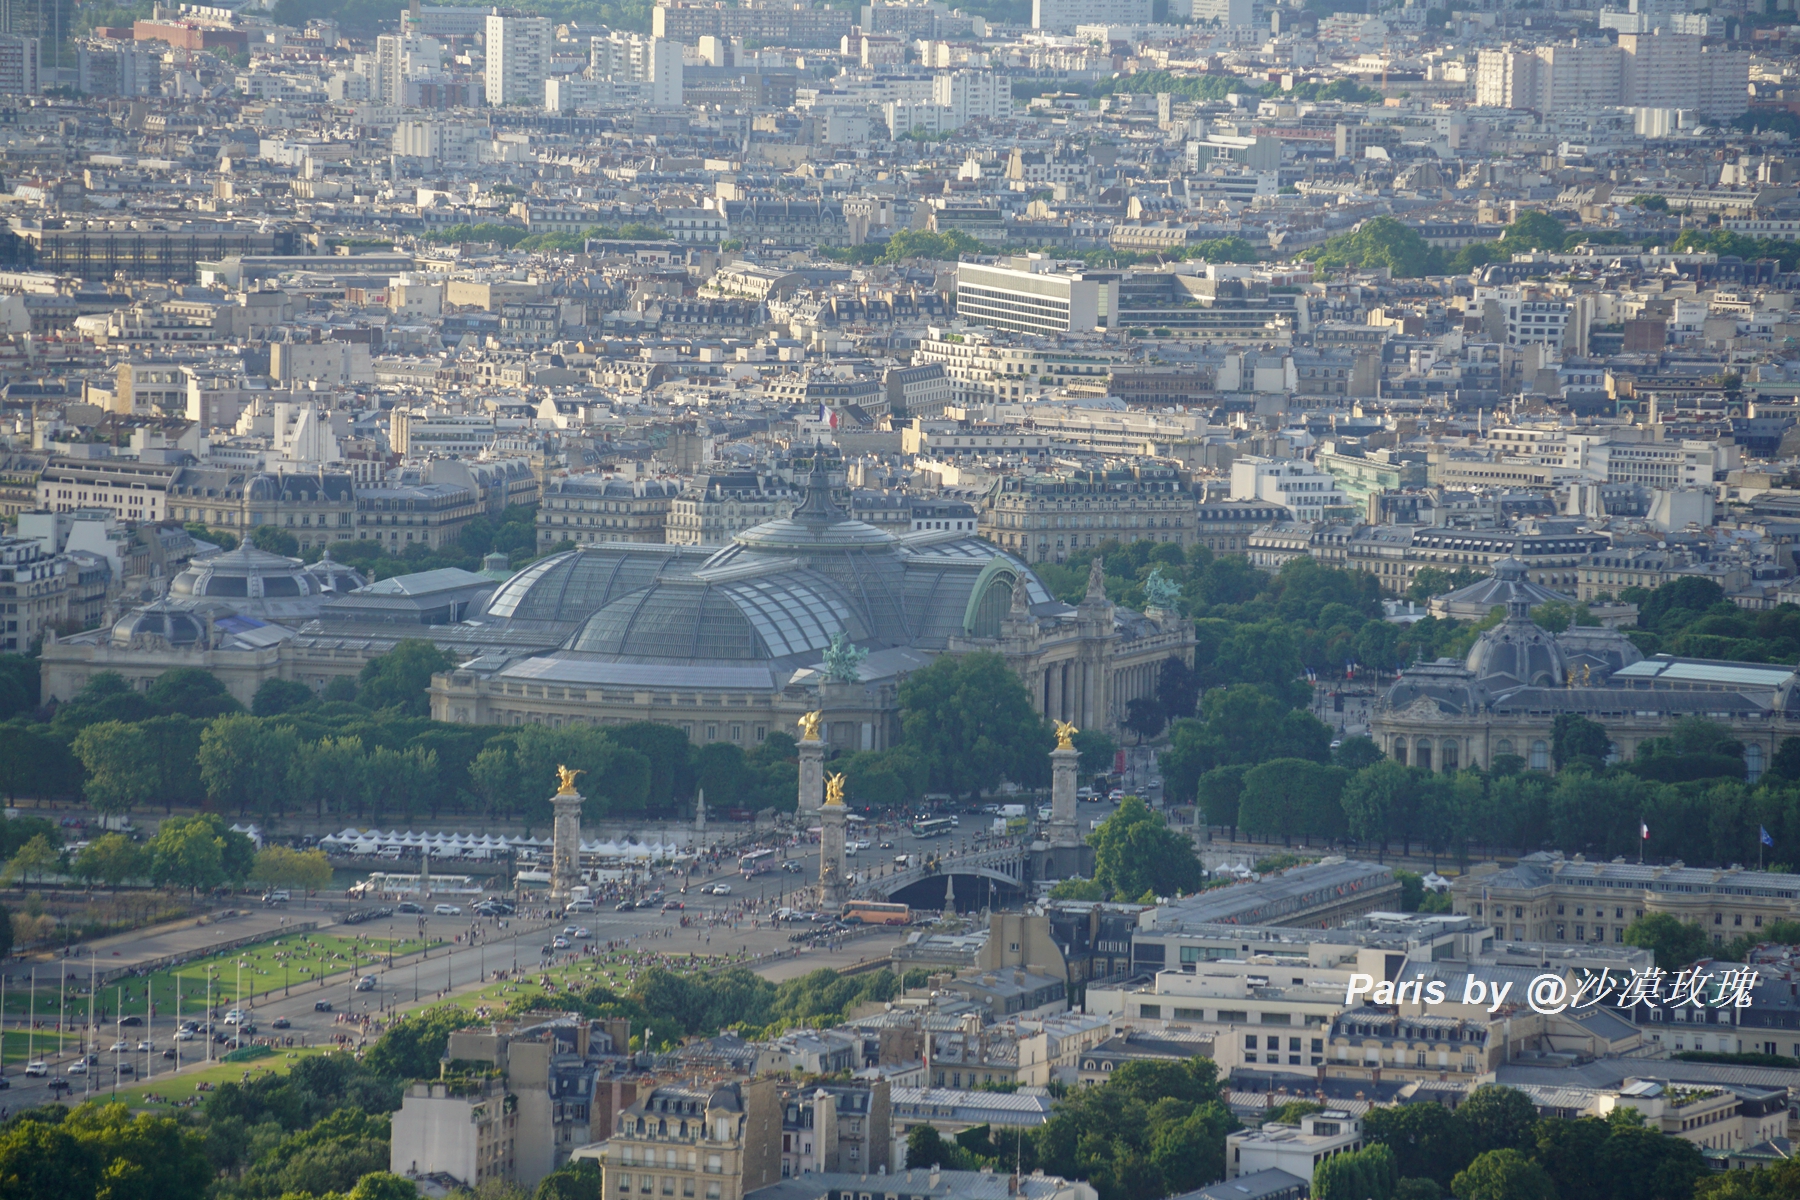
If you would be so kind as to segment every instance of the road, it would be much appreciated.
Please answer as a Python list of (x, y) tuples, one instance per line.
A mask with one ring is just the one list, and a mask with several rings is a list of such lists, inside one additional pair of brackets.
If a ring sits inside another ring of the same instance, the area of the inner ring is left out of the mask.
[[(674, 872), (660, 872), (652, 884), (687, 907), (666, 913), (657, 908), (619, 912), (607, 901), (595, 913), (546, 919), (543, 908), (499, 921), (463, 915), (401, 915), (349, 927), (344, 931), (391, 938), (425, 933), (451, 944), (419, 955), (334, 976), (320, 984), (288, 985), (249, 1003), (258, 1037), (293, 1037), (295, 1045), (317, 1046), (362, 1035), (361, 1017), (382, 1018), (494, 979), (497, 971), (531, 970), (580, 949), (548, 955), (549, 942), (568, 925), (588, 929), (596, 946), (611, 943), (675, 953), (771, 955), (793, 951), (790, 935), (808, 924), (774, 924), (770, 915), (785, 904), (800, 906), (818, 875), (818, 846), (803, 844), (778, 849), (777, 860), (798, 864), (798, 872), (776, 869), (744, 880), (729, 855), (710, 876), (704, 869), (684, 882)], [(135, 1071), (123, 1081), (133, 1083), (209, 1062), (206, 1041), (173, 1042), (174, 1014), (160, 1014), (147, 1026), (119, 1030), (132, 1043), (149, 1039), (153, 1050), (108, 1055), (87, 1076), (66, 1076), (77, 1053), (39, 1056), (51, 1065), (48, 1078), (26, 1078), (15, 1063), (8, 1071), (0, 1103), (14, 1111), (50, 1100), (49, 1078), (68, 1079), (74, 1086), (67, 1096), (74, 1101), (102, 1092), (114, 1077), (111, 1060), (126, 1058)], [(959, 813), (960, 828), (950, 837), (918, 839), (903, 825), (852, 826), (852, 837), (872, 844), (848, 860), (852, 871), (874, 871), (893, 864), (895, 855), (971, 850), (993, 818)], [(819, 966), (842, 967), (887, 950), (886, 937), (818, 953)], [(321, 919), (331, 929), (352, 904), (331, 899), (288, 914), (294, 919)], [(762, 969), (772, 978), (788, 978), (815, 969), (808, 956), (784, 958)], [(1081, 830), (1116, 810), (1112, 803), (1080, 804)], [(239, 937), (253, 923), (225, 922), (211, 927), (221, 940)], [(358, 993), (353, 987), (361, 972), (374, 975), (375, 989)], [(728, 896), (704, 895), (700, 889), (724, 882), (732, 889)], [(184, 952), (205, 953), (185, 930), (179, 937)], [(102, 1050), (114, 1043), (110, 1027), (98, 1041)], [(178, 1050), (178, 1062), (160, 1057), (165, 1047)], [(17, 1033), (25, 1023), (16, 1017), (8, 1027)], [(314, 1010), (320, 1001), (332, 1004), (329, 1013)], [(272, 1027), (277, 1018), (289, 1021), (287, 1030)], [(86, 1014), (71, 1012), (70, 1026)]]

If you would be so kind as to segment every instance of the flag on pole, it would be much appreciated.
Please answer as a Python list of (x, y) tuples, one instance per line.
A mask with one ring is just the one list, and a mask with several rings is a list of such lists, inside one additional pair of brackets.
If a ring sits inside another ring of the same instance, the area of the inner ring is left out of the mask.
[(1759, 825), (1760, 839), (1763, 846), (1773, 847), (1774, 843), (1772, 838), (1766, 828)]
[(1648, 827), (1646, 823), (1640, 822), (1641, 836), (1643, 840), (1647, 840), (1649, 836)]

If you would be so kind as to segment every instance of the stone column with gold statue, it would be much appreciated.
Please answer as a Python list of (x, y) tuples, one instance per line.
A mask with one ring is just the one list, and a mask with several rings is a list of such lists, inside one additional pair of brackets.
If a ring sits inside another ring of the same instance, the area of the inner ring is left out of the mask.
[(796, 746), (798, 761), (798, 791), (797, 814), (806, 819), (820, 810), (824, 783), (823, 763), (825, 743), (821, 740), (822, 712), (812, 711), (802, 715), (797, 722), (802, 734)]
[(553, 836), (550, 893), (552, 900), (566, 903), (572, 898), (573, 888), (581, 884), (580, 863), (581, 814), (584, 798), (575, 788), (575, 780), (583, 771), (559, 765), (559, 790), (552, 798), (553, 814)]
[(821, 825), (821, 849), (819, 887), (821, 907), (835, 912), (847, 901), (849, 884), (846, 850), (846, 828), (847, 810), (844, 804), (844, 775), (835, 773), (826, 780), (824, 801), (819, 810)]
[(1072, 722), (1056, 721), (1054, 726), (1058, 744), (1051, 754), (1052, 772), (1050, 842), (1053, 847), (1071, 847), (1080, 844), (1077, 805), (1077, 783), (1079, 751), (1074, 748), (1072, 738), (1079, 731)]

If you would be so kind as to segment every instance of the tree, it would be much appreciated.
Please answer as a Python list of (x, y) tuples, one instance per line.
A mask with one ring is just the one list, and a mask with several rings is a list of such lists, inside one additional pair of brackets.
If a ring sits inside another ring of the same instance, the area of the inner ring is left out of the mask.
[(253, 546), (266, 552), (296, 559), (300, 554), (300, 546), (296, 536), (278, 527), (270, 525), (261, 525), (251, 531), (250, 540)]
[(1202, 871), (1189, 839), (1167, 828), (1160, 815), (1152, 813), (1138, 797), (1127, 797), (1118, 810), (1088, 837), (1088, 843), (1095, 848), (1095, 878), (1113, 898), (1135, 898), (1148, 891), (1160, 895), (1177, 895), (1198, 889)]
[(1671, 972), (1702, 957), (1709, 949), (1709, 939), (1703, 927), (1685, 922), (1668, 913), (1650, 913), (1633, 921), (1624, 934), (1625, 944), (1652, 950), (1657, 966)]
[(1281, 838), (1288, 845), (1296, 835), (1309, 843), (1313, 836), (1329, 839), (1343, 836), (1344, 816), (1340, 798), (1348, 773), (1339, 768), (1326, 766), (1301, 758), (1277, 758), (1247, 770), (1243, 777), (1238, 824), (1249, 833)]
[(253, 807), (266, 814), (284, 813), (290, 800), (289, 788), (299, 744), (294, 729), (245, 714), (221, 717), (208, 725), (201, 737), (198, 758), (201, 775), (209, 797), (223, 808), (234, 808), (241, 814)]
[(301, 851), (281, 846), (266, 846), (257, 853), (249, 878), (273, 888), (288, 888), (315, 891), (328, 887), (333, 870), (325, 853), (317, 849)]
[(159, 713), (205, 719), (245, 711), (213, 673), (200, 668), (179, 668), (161, 674), (144, 696)]
[(905, 1168), (916, 1169), (935, 1167), (952, 1170), (974, 1170), (978, 1165), (970, 1153), (953, 1141), (945, 1141), (934, 1127), (922, 1124), (914, 1127), (907, 1135)]
[(1458, 1200), (1557, 1200), (1557, 1190), (1547, 1172), (1518, 1150), (1502, 1149), (1482, 1153), (1453, 1179), (1452, 1191)]
[(1106, 888), (1097, 881), (1074, 877), (1059, 880), (1052, 888), (1050, 895), (1053, 900), (1087, 901), (1104, 901), (1107, 897)]
[(357, 682), (347, 676), (336, 676), (327, 683), (319, 697), (325, 702), (354, 702), (357, 698)]
[(532, 1200), (601, 1200), (602, 1176), (597, 1164), (591, 1159), (570, 1160), (540, 1181)]
[(1611, 749), (1611, 743), (1604, 726), (1579, 714), (1563, 713), (1556, 716), (1552, 729), (1552, 756), (1558, 771), (1580, 760), (1597, 770), (1603, 765)]
[(1137, 736), (1139, 744), (1158, 735), (1167, 724), (1167, 717), (1160, 703), (1154, 696), (1134, 698), (1128, 701), (1126, 718), (1123, 724)]
[(26, 842), (16, 852), (0, 873), (0, 879), (9, 884), (16, 881), (36, 879), (40, 884), (44, 875), (60, 866), (61, 856), (58, 849), (44, 834), (38, 834)]
[(166, 819), (146, 847), (151, 859), (151, 878), (160, 885), (202, 890), (245, 879), (253, 867), (255, 847), (245, 835), (231, 831), (215, 813)]
[(1119, 744), (1109, 735), (1099, 730), (1079, 730), (1072, 741), (1080, 754), (1078, 768), (1084, 774), (1091, 775), (1112, 772)]
[(697, 786), (706, 792), (710, 804), (722, 807), (737, 807), (741, 805), (752, 781), (743, 750), (738, 745), (728, 742), (713, 742), (700, 747), (695, 754)]
[(129, 838), (117, 833), (110, 833), (94, 839), (78, 853), (72, 863), (72, 874), (89, 882), (102, 882), (116, 890), (122, 883), (145, 874), (148, 864), (145, 855)]
[(1387, 1146), (1393, 1151), (1397, 1176), (1431, 1178), (1449, 1189), (1454, 1175), (1469, 1164), (1474, 1155), (1471, 1133), (1465, 1124), (1446, 1108), (1434, 1103), (1415, 1103), (1371, 1110), (1365, 1117), (1364, 1130), (1367, 1140)]
[(311, 688), (302, 682), (272, 678), (259, 686), (253, 698), (251, 711), (257, 717), (271, 717), (303, 707), (317, 699)]
[(295, 799), (302, 800), (309, 796), (313, 799), (318, 816), (324, 817), (327, 800), (332, 801), (339, 811), (362, 810), (366, 783), (364, 769), (365, 755), (362, 740), (355, 736), (324, 738), (298, 755), (297, 762), (305, 768), (296, 777)]
[(1359, 771), (1384, 760), (1385, 756), (1373, 739), (1366, 735), (1345, 738), (1331, 753), (1331, 764), (1351, 772)]
[(1697, 1181), (1693, 1200), (1789, 1200), (1800, 1195), (1800, 1159), (1790, 1157), (1777, 1164), (1751, 1170), (1732, 1170), (1717, 1173)]
[(928, 667), (909, 675), (899, 689), (902, 729), (927, 765), (933, 787), (971, 797), (1006, 780), (1034, 785), (1047, 775), (1049, 751), (1054, 747), (1050, 731), (1032, 709), (1030, 697), (1016, 675), (999, 654), (983, 652), (939, 657)]
[(141, 724), (128, 724), (117, 721), (104, 721), (85, 727), (75, 738), (71, 748), (87, 772), (84, 792), (96, 809), (106, 815), (123, 815), (138, 805), (154, 799), (158, 780), (155, 773), (144, 769), (153, 752)]
[[(419, 1193), (416, 1185), (404, 1177), (385, 1171), (378, 1171), (363, 1175), (349, 1193), (348, 1200), (418, 1200)], [(597, 1200), (597, 1182), (594, 1197), (590, 1197), (577, 1193), (566, 1196), (557, 1192), (557, 1200)], [(590, 1175), (597, 1181), (600, 1176), (591, 1162), (583, 1162), (589, 1169), (585, 1174)], [(582, 1172), (565, 1170), (558, 1174), (584, 1178)]]
[(1366, 1146), (1360, 1150), (1330, 1156), (1316, 1166), (1311, 1191), (1314, 1200), (1392, 1200), (1396, 1181), (1395, 1157), (1388, 1146), (1376, 1144)]
[(1156, 697), (1167, 719), (1172, 720), (1190, 717), (1195, 714), (1200, 692), (1198, 675), (1180, 658), (1171, 656), (1163, 661), (1158, 673)]
[(1205, 823), (1210, 826), (1229, 826), (1234, 841), (1240, 813), (1245, 774), (1250, 768), (1244, 764), (1230, 764), (1213, 768), (1201, 777), (1196, 788), (1196, 802), (1202, 811)]
[(424, 716), (429, 714), (428, 689), (432, 675), (453, 669), (454, 661), (434, 644), (426, 639), (401, 639), (387, 654), (374, 658), (365, 665), (359, 677), (358, 701), (371, 709), (397, 708), (409, 715)]
[(1533, 1143), (1533, 1129), (1537, 1120), (1536, 1107), (1529, 1098), (1515, 1089), (1495, 1084), (1485, 1084), (1476, 1088), (1458, 1108), (1455, 1115), (1468, 1127), (1476, 1154), (1503, 1149), (1531, 1150)]

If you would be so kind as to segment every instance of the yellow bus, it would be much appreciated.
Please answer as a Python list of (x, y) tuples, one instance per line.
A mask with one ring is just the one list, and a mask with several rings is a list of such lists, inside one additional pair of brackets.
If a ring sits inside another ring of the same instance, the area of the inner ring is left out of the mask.
[(901, 926), (910, 924), (910, 910), (907, 904), (860, 900), (851, 900), (846, 905), (841, 918), (846, 922)]

